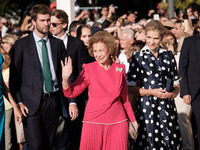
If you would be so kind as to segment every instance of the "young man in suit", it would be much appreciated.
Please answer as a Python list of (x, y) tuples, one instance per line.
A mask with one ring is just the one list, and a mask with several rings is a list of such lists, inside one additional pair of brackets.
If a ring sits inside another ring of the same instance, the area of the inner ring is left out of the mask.
[[(194, 144), (193, 134), (192, 130), (191, 117), (192, 113), (192, 109), (191, 105), (190, 105), (185, 104), (179, 94), (174, 100), (175, 100), (175, 105), (176, 105), (179, 122), (180, 132), (181, 132), (182, 140), (183, 150), (194, 150), (195, 145)], [(175, 22), (174, 30), (173, 28), (172, 31), (174, 34), (178, 42), (177, 53), (175, 56), (176, 62), (177, 60), (177, 65), (179, 65), (179, 62), (180, 54), (184, 39), (190, 36), (190, 35), (185, 32), (185, 28), (182, 22), (182, 21), (179, 20)]]
[(198, 150), (200, 150), (200, 103), (200, 68), (198, 64), (198, 62), (200, 58), (200, 50), (199, 52), (200, 46), (200, 35), (198, 34), (196, 34), (192, 36), (185, 39), (182, 46), (179, 64), (179, 75), (181, 79), (180, 86), (180, 95), (185, 103), (192, 106), (192, 109), (195, 117), (196, 119), (197, 127), (198, 147), (199, 145)]
[(69, 27), (69, 34), (70, 36), (77, 37), (77, 28), (81, 25), (83, 24), (79, 21), (72, 21)]
[(175, 36), (177, 40), (178, 44), (177, 50), (178, 52), (182, 50), (181, 49), (183, 44), (184, 39), (190, 36), (189, 34), (185, 32), (185, 26), (184, 26), (182, 21), (181, 20), (177, 20), (179, 21), (176, 21), (173, 30), (172, 28), (172, 32)]
[(40, 4), (41, 5), (36, 5), (32, 8), (31, 13), (32, 24), (34, 25), (34, 30), (31, 34), (24, 38), (20, 39), (15, 43), (12, 55), (10, 69), (10, 79), (9, 83), (11, 92), (13, 96), (18, 103), (22, 112), (25, 117), (23, 120), (23, 124), (25, 133), (25, 138), (27, 146), (27, 150), (51, 150), (53, 146), (55, 138), (55, 134), (57, 129), (58, 124), (58, 120), (61, 113), (61, 106), (60, 95), (59, 90), (62, 90), (61, 77), (61, 73), (62, 71), (60, 62), (63, 58), (63, 53), (65, 49), (64, 45), (62, 40), (57, 39), (52, 36), (48, 35), (50, 24), (50, 10), (46, 5)]
[[(51, 22), (50, 30), (52, 34), (58, 38), (63, 40), (66, 50), (64, 56), (66, 57), (70, 56), (72, 60), (73, 71), (71, 76), (70, 77), (70, 84), (71, 84), (75, 81), (82, 69), (82, 65), (84, 62), (84, 52), (85, 50), (84, 45), (82, 41), (67, 34), (68, 20), (68, 16), (65, 11), (57, 9), (51, 13), (51, 18), (50, 22)], [(58, 148), (67, 147), (66, 141), (67, 135), (70, 144), (69, 146), (71, 150), (79, 150), (81, 131), (82, 127), (82, 123), (85, 106), (85, 101), (83, 93), (82, 95), (76, 98), (71, 99), (69, 98), (65, 98), (63, 102), (64, 106), (69, 110), (69, 114), (70, 118), (66, 118), (63, 114), (64, 118), (61, 119), (63, 125), (62, 129), (59, 127), (60, 132), (62, 132), (58, 134), (63, 136), (58, 137)], [(65, 131), (68, 129), (68, 132)]]

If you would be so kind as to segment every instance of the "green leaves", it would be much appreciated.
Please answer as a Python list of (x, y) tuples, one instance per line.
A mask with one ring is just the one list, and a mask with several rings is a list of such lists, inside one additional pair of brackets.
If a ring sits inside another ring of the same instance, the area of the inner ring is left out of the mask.
[(199, 5), (200, 4), (200, 0), (175, 0), (175, 8), (178, 9), (182, 10), (186, 10), (188, 6), (192, 3), (194, 3), (198, 1)]

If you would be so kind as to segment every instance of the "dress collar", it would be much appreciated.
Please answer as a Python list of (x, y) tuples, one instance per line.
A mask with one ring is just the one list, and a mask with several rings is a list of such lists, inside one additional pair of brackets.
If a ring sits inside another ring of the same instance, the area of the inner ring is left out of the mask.
[[(141, 49), (140, 53), (143, 54), (150, 54), (151, 52), (148, 46), (146, 45)], [(160, 45), (158, 51), (159, 54), (165, 52), (167, 52), (167, 50), (163, 49)]]

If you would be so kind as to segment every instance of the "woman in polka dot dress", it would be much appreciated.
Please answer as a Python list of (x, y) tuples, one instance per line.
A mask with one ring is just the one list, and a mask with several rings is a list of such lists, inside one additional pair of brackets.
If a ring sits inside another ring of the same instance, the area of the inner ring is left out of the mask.
[[(177, 150), (182, 149), (181, 141), (181, 137), (178, 124), (178, 120), (177, 115), (174, 99), (177, 95), (179, 91), (179, 86), (177, 69), (175, 60), (171, 52), (164, 49), (159, 46), (162, 38), (163, 32), (163, 26), (159, 21), (153, 20), (146, 25), (146, 46), (142, 48), (142, 50), (133, 54), (130, 64), (130, 67), (128, 73), (128, 81), (140, 81), (140, 87), (135, 86), (133, 89), (134, 93), (138, 94), (139, 96), (137, 100), (137, 106), (135, 115), (139, 125), (138, 132), (138, 138), (133, 142), (132, 149), (149, 150)], [(166, 92), (166, 83), (169, 78), (173, 80), (173, 92)]]

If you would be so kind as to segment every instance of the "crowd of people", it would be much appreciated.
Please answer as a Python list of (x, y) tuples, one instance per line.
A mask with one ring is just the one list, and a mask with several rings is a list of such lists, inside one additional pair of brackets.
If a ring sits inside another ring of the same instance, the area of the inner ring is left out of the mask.
[[(99, 17), (91, 17), (91, 13), (87, 10), (83, 10), (70, 24), (68, 20), (68, 16), (65, 11), (58, 9), (51, 10), (45, 4), (38, 4), (32, 7), (30, 14), (25, 15), (21, 25), (13, 25), (8, 18), (0, 17), (1, 42), (0, 53), (0, 70), (2, 78), (0, 82), (0, 149), (10, 150), (14, 149), (25, 150), (112, 150), (159, 150), (191, 150), (200, 149), (200, 116), (199, 110), (200, 102), (199, 98), (200, 84), (198, 61), (200, 57), (198, 50), (200, 46), (200, 17), (199, 12), (192, 7), (188, 7), (186, 12), (181, 12), (170, 19), (168, 13), (163, 11), (149, 10), (148, 17), (138, 20), (137, 16), (139, 12), (130, 10), (122, 16), (117, 16), (114, 6), (102, 6)], [(129, 135), (129, 125), (132, 125), (137, 135), (137, 139), (132, 139)], [(13, 143), (15, 139), (19, 143), (17, 148)]]

